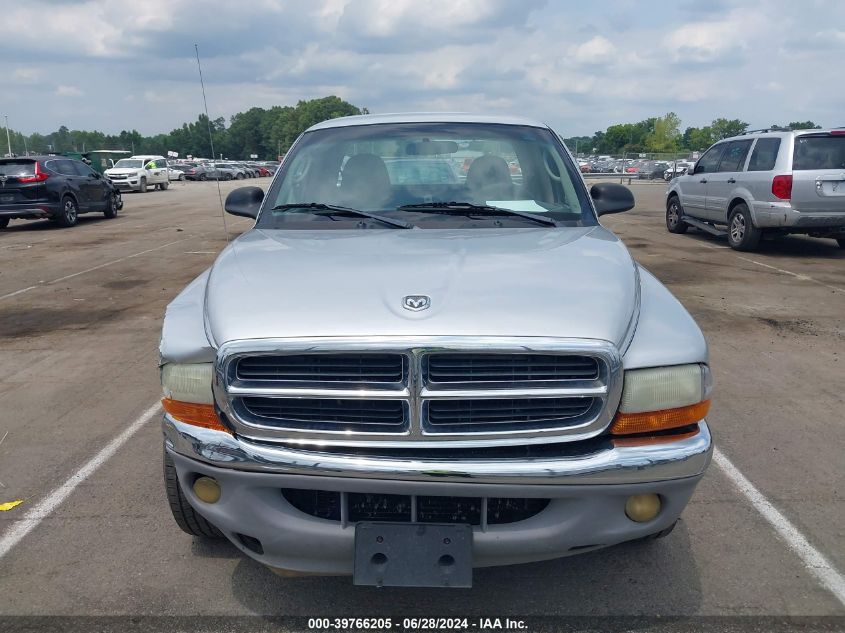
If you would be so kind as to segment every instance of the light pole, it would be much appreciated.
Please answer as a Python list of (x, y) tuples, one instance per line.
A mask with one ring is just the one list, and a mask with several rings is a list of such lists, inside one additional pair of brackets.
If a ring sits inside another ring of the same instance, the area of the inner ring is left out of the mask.
[(4, 115), (5, 119), (5, 124), (7, 140), (8, 152), (9, 157), (12, 157), (9, 129), (8, 120), (8, 115)]

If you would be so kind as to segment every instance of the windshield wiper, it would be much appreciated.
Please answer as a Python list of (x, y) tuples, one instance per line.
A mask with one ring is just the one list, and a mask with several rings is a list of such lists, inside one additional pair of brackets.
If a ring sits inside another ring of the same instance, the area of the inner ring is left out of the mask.
[(372, 219), (397, 228), (408, 229), (414, 228), (414, 225), (403, 220), (388, 217), (348, 207), (315, 202), (309, 202), (305, 203), (291, 203), (276, 205), (271, 210), (282, 210), (299, 208), (312, 210), (313, 212), (325, 211), (324, 215), (333, 215), (338, 214), (355, 215)]
[(454, 202), (436, 202), (401, 205), (397, 210), (419, 210), (437, 213), (471, 215), (483, 215), (487, 216), (498, 215), (511, 215), (521, 217), (542, 224), (552, 226), (560, 226), (553, 218), (528, 212), (515, 210), (496, 206), (452, 201)]

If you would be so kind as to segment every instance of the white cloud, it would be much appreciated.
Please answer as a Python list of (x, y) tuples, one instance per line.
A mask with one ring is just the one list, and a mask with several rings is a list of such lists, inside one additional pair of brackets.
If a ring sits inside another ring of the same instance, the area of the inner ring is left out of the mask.
[(42, 76), (42, 72), (40, 69), (31, 67), (18, 67), (12, 73), (12, 82), (30, 83), (38, 81)]
[(609, 39), (599, 35), (577, 46), (570, 47), (569, 54), (576, 62), (584, 64), (599, 64), (608, 62), (614, 60), (617, 50), (616, 46)]
[(83, 93), (81, 89), (76, 86), (70, 85), (58, 85), (55, 91), (55, 95), (62, 97), (77, 97), (82, 96)]
[(664, 39), (664, 47), (675, 61), (690, 61), (708, 63), (719, 61), (730, 56), (739, 61), (738, 51), (746, 50), (751, 42), (760, 42), (755, 38), (762, 23), (759, 15), (752, 10), (740, 9), (729, 12), (723, 19), (696, 22), (683, 25), (671, 31)]

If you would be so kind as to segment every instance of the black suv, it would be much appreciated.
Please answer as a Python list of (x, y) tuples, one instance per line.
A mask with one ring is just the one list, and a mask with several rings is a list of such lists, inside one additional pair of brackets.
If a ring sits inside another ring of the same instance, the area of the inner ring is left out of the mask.
[(79, 213), (102, 212), (108, 218), (114, 218), (123, 205), (121, 196), (112, 183), (81, 161), (61, 156), (32, 156), (0, 159), (0, 229), (5, 228), (12, 218), (26, 219), (49, 218), (61, 226), (68, 227), (76, 225)]

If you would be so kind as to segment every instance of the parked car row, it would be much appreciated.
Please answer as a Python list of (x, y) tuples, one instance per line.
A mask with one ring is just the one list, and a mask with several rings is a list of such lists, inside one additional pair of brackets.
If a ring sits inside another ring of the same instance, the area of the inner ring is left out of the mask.
[(580, 171), (584, 173), (593, 173), (624, 174), (634, 176), (640, 179), (672, 179), (666, 177), (667, 171), (682, 173), (689, 161), (676, 161), (624, 158), (615, 158), (607, 156), (588, 156), (577, 159)]
[(265, 163), (221, 161), (197, 161), (195, 162), (178, 162), (170, 163), (169, 167), (172, 171), (171, 180), (239, 180), (243, 179), (274, 176), (279, 163), (269, 162)]

